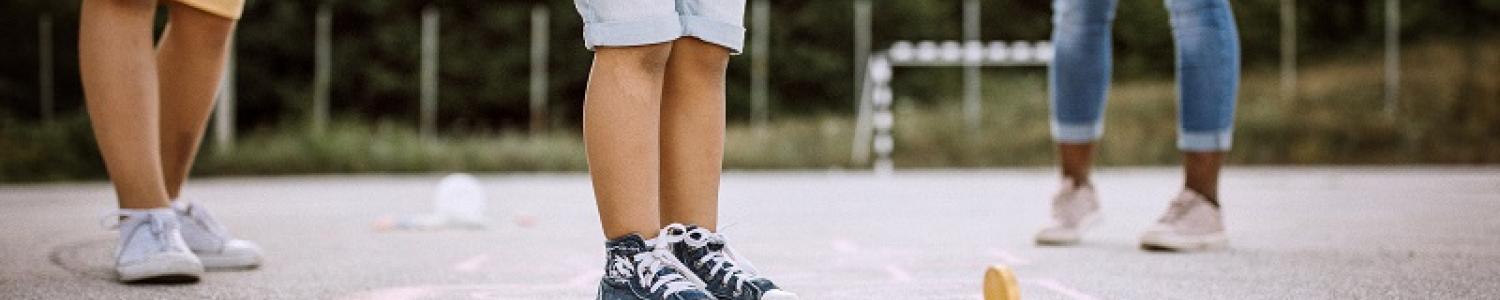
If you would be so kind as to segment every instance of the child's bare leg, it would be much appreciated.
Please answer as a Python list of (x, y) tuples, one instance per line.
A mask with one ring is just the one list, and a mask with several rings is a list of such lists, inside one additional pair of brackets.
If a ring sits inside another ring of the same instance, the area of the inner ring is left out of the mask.
[(666, 82), (662, 98), (661, 151), (662, 155), (661, 174), (661, 218), (663, 225), (673, 223), (694, 224), (717, 232), (718, 195), (724, 143), (725, 117), (725, 74), (729, 57), (729, 49), (693, 38), (684, 38), (675, 42), (666, 69)]
[(1218, 180), (1221, 168), (1222, 162), (1225, 152), (1183, 152), (1184, 156), (1185, 187), (1198, 193), (1206, 197), (1214, 205), (1219, 205), (1217, 196)]
[(167, 206), (167, 197), (163, 182), (159, 133), (159, 99), (156, 68), (152, 53), (152, 31), (156, 2), (151, 0), (131, 1), (101, 0), (84, 0), (81, 6), (79, 41), (79, 61), (87, 108), (98, 144), (110, 178), (115, 187), (120, 207), (128, 209), (162, 208)]
[(1060, 166), (1063, 176), (1072, 180), (1073, 184), (1080, 187), (1091, 185), (1091, 181), (1090, 177), (1093, 154), (1093, 142), (1087, 143), (1058, 143), (1057, 145), (1059, 154)]
[(189, 173), (205, 130), (220, 84), (224, 69), (229, 39), (235, 24), (234, 20), (211, 14), (176, 2), (170, 4), (170, 21), (161, 39), (156, 55), (161, 101), (161, 157), (166, 191), (170, 199), (176, 199)]
[(630, 47), (598, 47), (596, 51), (585, 96), (584, 111), (584, 136), (588, 161), (601, 222), (607, 239), (613, 239), (636, 232), (646, 239), (654, 238), (660, 226), (659, 215), (661, 98), (665, 70), (671, 51), (671, 43), (651, 45)]

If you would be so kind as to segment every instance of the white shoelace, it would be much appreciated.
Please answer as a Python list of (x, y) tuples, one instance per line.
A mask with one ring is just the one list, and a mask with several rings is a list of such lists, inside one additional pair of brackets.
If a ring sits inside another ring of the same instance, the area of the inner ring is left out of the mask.
[[(705, 284), (695, 277), (687, 277), (682, 274), (691, 274), (690, 270), (679, 262), (671, 253), (670, 245), (682, 239), (682, 234), (670, 234), (674, 231), (681, 232), (686, 229), (680, 225), (673, 225), (662, 229), (657, 238), (647, 242), (647, 247), (651, 249), (634, 255), (635, 273), (639, 276), (638, 283), (652, 293), (660, 291), (662, 295), (670, 295), (684, 291), (697, 289)], [(659, 272), (664, 268), (672, 268), (677, 273), (658, 276)]]
[(706, 255), (697, 260), (696, 264), (700, 266), (711, 263), (709, 274), (712, 277), (704, 279), (712, 280), (719, 277), (721, 284), (728, 285), (731, 279), (739, 279), (734, 288), (736, 292), (742, 291), (749, 280), (756, 278), (756, 270), (747, 260), (739, 256), (735, 250), (728, 246), (727, 238), (721, 234), (711, 232), (703, 228), (698, 228), (692, 231), (702, 237), (695, 240), (690, 239), (689, 247), (698, 248), (707, 247), (711, 244), (717, 244), (723, 247), (718, 250), (709, 249)]
[(1071, 209), (1078, 197), (1077, 193), (1083, 193), (1084, 187), (1074, 186), (1071, 181), (1065, 181), (1063, 186), (1053, 199), (1052, 204), (1052, 215), (1053, 219), (1061, 223), (1066, 222), (1073, 222), (1081, 217), (1075, 210)]
[(1170, 203), (1168, 210), (1158, 222), (1161, 223), (1170, 223), (1174, 222), (1182, 216), (1186, 214), (1193, 204), (1195, 203), (1194, 198), (1184, 197), (1179, 196)]
[(659, 272), (664, 268), (668, 268), (667, 264), (675, 259), (668, 257), (664, 257), (656, 251), (647, 251), (635, 255), (634, 259), (637, 264), (637, 268), (639, 277), (639, 284), (648, 288), (648, 292), (655, 293), (660, 290), (663, 295), (669, 295), (695, 288), (694, 284), (679, 273), (669, 274), (658, 277)]

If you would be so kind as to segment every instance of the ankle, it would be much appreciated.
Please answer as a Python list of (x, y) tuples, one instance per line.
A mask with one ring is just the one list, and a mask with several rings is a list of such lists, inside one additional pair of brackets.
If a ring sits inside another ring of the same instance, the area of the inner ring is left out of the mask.
[(1092, 183), (1088, 176), (1067, 175), (1063, 175), (1063, 180), (1071, 185), (1072, 188), (1079, 188), (1088, 187), (1092, 185)]
[(170, 202), (169, 207), (177, 211), (187, 212), (192, 206), (191, 202), (185, 199), (172, 199)]
[(1184, 188), (1197, 194), (1202, 196), (1208, 202), (1216, 208), (1220, 207), (1218, 195), (1216, 189), (1208, 189), (1189, 187), (1184, 187)]

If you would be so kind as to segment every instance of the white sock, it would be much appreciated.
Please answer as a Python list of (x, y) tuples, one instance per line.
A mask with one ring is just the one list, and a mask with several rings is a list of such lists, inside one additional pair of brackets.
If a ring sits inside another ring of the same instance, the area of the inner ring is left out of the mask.
[(187, 211), (191, 205), (188, 200), (184, 199), (172, 199), (170, 203), (171, 208), (177, 211)]

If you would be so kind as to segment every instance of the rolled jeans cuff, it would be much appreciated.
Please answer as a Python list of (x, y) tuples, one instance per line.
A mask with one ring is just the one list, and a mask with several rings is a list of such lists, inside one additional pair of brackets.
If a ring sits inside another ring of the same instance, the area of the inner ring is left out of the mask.
[(1087, 143), (1095, 141), (1099, 138), (1103, 130), (1103, 122), (1086, 123), (1076, 124), (1069, 124), (1057, 122), (1053, 122), (1051, 128), (1053, 138), (1055, 142), (1062, 143)]
[(1186, 152), (1220, 152), (1229, 150), (1232, 145), (1233, 130), (1227, 129), (1227, 130), (1195, 132), (1179, 131), (1178, 146), (1179, 150)]

